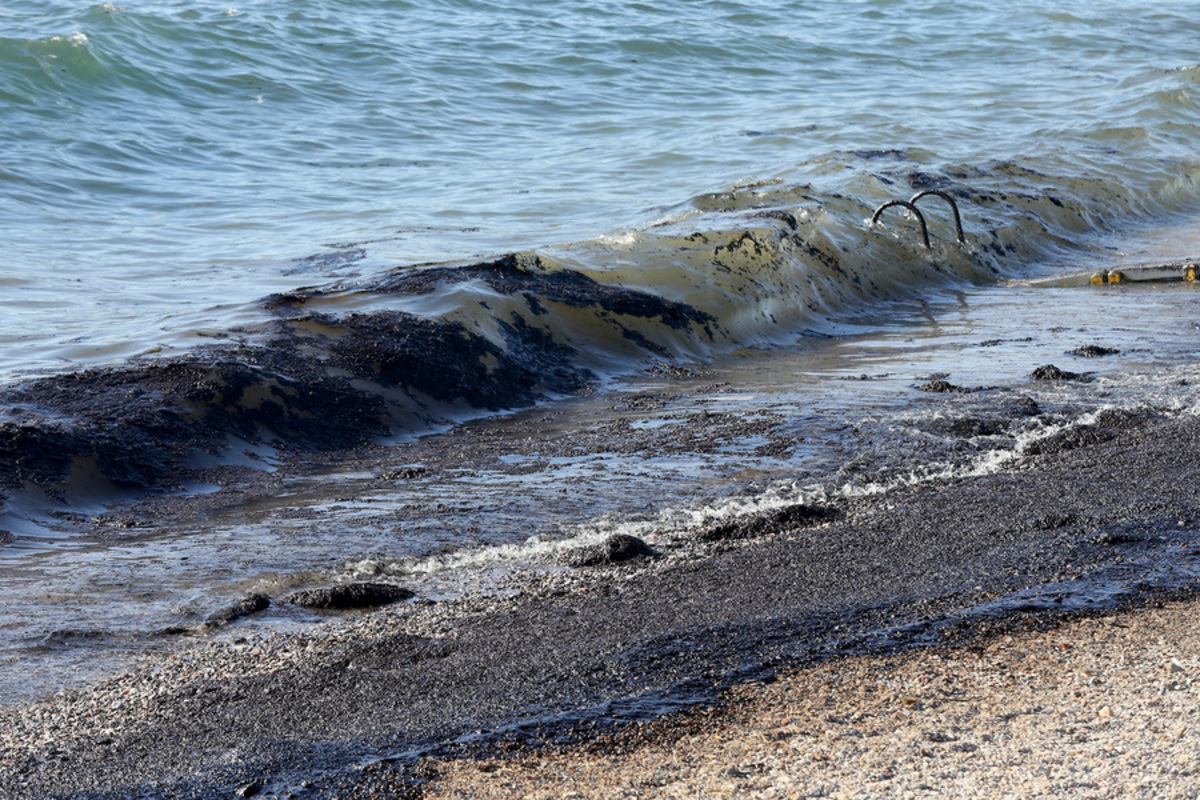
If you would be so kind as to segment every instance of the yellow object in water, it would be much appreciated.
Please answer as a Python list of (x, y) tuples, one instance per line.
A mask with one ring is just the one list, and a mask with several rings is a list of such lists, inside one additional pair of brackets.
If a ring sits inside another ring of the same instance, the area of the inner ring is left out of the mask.
[(1015, 285), (1046, 287), (1051, 288), (1130, 283), (1163, 282), (1179, 281), (1192, 282), (1200, 281), (1200, 266), (1195, 260), (1166, 263), (1130, 265), (1116, 269), (1071, 273), (1045, 278), (1023, 281), (1013, 281)]

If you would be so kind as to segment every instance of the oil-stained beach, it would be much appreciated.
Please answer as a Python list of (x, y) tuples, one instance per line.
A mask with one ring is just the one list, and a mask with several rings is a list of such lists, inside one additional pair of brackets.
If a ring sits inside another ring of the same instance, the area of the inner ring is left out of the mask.
[(36, 1), (0, 9), (0, 232), (0, 798), (145, 798), (645, 795), (880, 796), (1191, 796), (1191, 614), (1195, 581), (1200, 251), (1200, 23), (1192, 3), (1123, 4), (897, 0), (828, 4), (312, 0), (299, 5)]
[(513, 759), (466, 760), (427, 769), (432, 779), (427, 797), (636, 797), (863, 798), (886, 797), (1190, 797), (1195, 795), (1197, 630), (1195, 601), (1176, 601), (1132, 613), (1088, 617), (1046, 631), (1025, 630), (906, 655), (840, 660), (731, 693), (725, 706), (663, 724), (641, 727), (581, 749), (544, 751)]
[[(896, 483), (883, 490), (790, 504), (679, 528), (639, 542), (615, 539), (551, 550), (483, 590), (440, 602), (421, 596), (371, 611), (346, 612), (303, 634), (228, 635), (153, 658), (132, 672), (4, 712), (0, 789), (10, 797), (229, 797), (370, 797), (436, 789), (439, 759), (465, 758), (493, 765), (528, 751), (629, 735), (630, 723), (698, 731), (697, 709), (721, 703), (726, 691), (799, 669), (834, 675), (870, 656), (901, 657), (913, 647), (990, 647), (996, 635), (1054, 626), (1064, 620), (1190, 595), (1197, 584), (1196, 532), (1200, 522), (1200, 424), (1193, 415), (1146, 406), (1092, 412), (1024, 443), (998, 468)], [(1029, 393), (1089, 379), (1060, 368), (970, 392), (943, 379), (919, 388), (932, 403), (970, 403), (956, 422), (961, 435), (1019, 427), (1044, 412)], [(456, 459), (491, 459), (486, 424), (458, 434)], [(882, 474), (920, 461), (886, 447), (870, 468)], [(601, 450), (613, 443), (586, 429), (561, 444), (578, 452), (588, 435)], [(679, 401), (678, 394), (636, 394), (642, 408)], [(547, 423), (545, 409), (524, 419), (531, 433)], [(411, 446), (432, 457), (438, 446), (434, 438)], [(217, 622), (236, 632), (238, 613)], [(692, 431), (681, 431), (691, 448), (702, 449)], [(707, 446), (727, 444), (715, 430)], [(176, 629), (163, 635), (205, 635)]]

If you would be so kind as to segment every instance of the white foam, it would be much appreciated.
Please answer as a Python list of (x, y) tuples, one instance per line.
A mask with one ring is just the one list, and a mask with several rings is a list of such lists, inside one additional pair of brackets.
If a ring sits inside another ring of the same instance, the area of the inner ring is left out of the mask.
[[(754, 497), (728, 500), (711, 506), (664, 510), (655, 520), (621, 524), (585, 539), (581, 534), (577, 543), (586, 544), (612, 533), (627, 533), (651, 540), (671, 533), (698, 528), (742, 516), (800, 503), (816, 504), (881, 495), (894, 490), (934, 482), (986, 476), (999, 473), (1026, 457), (1027, 450), (1033, 443), (1045, 440), (1080, 424), (1096, 424), (1104, 412), (1125, 411), (1136, 413), (1153, 412), (1174, 416), (1200, 416), (1200, 400), (1194, 392), (1187, 396), (1165, 396), (1155, 392), (1157, 402), (1147, 403), (1144, 398), (1133, 404), (1105, 403), (1090, 411), (1055, 422), (1040, 421), (1015, 434), (1011, 447), (985, 450), (962, 463), (938, 463), (928, 464), (883, 481), (847, 482), (829, 492), (818, 486), (797, 487), (793, 484), (778, 485)], [(1200, 369), (1186, 366), (1162, 373), (1156, 383), (1160, 390), (1178, 384), (1180, 372), (1195, 376)], [(1142, 375), (1129, 380), (1144, 393), (1146, 389), (1146, 376)]]
[(644, 239), (643, 235), (640, 231), (632, 229), (598, 236), (575, 244), (585, 247), (597, 246), (617, 250), (627, 250), (636, 246)]
[(702, 212), (697, 209), (691, 208), (685, 210), (673, 212), (657, 218), (650, 222), (647, 227), (651, 229), (676, 225), (700, 215)]
[(551, 536), (535, 536), (521, 542), (466, 549), (424, 558), (366, 558), (344, 563), (340, 571), (345, 577), (356, 578), (384, 575), (395, 577), (429, 576), (443, 573), (546, 564), (568, 550), (598, 544), (615, 535), (629, 535), (642, 539), (653, 546), (673, 546), (697, 529), (746, 515), (802, 504), (821, 504), (830, 499), (822, 487), (781, 483), (753, 496), (726, 499), (707, 505), (665, 508), (647, 518), (633, 519), (617, 514), (603, 515), (586, 523), (566, 528)]
[(84, 46), (88, 44), (89, 40), (86, 34), (82, 32), (77, 32), (63, 36), (57, 36), (49, 37), (46, 41), (50, 43), (55, 43), (64, 42), (76, 47)]
[(470, 582), (483, 573), (501, 574), (514, 568), (559, 569), (557, 556), (570, 549), (596, 544), (615, 534), (633, 535), (664, 551), (687, 547), (697, 530), (749, 515), (798, 504), (827, 504), (850, 499), (869, 497), (933, 482), (978, 477), (999, 473), (1026, 457), (1030, 446), (1080, 424), (1096, 424), (1102, 412), (1115, 410), (1172, 415), (1200, 415), (1200, 382), (1200, 367), (1179, 365), (1150, 373), (1104, 375), (1089, 383), (1036, 383), (1022, 388), (1044, 408), (1038, 416), (1012, 423), (1002, 435), (972, 437), (981, 449), (968, 454), (948, 445), (949, 440), (928, 431), (930, 420), (953, 420), (972, 410), (973, 397), (962, 396), (963, 408), (941, 404), (886, 411), (880, 416), (860, 418), (862, 425), (880, 425), (882, 441), (905, 447), (908, 441), (934, 459), (875, 479), (854, 479), (823, 485), (782, 479), (751, 494), (663, 508), (649, 514), (608, 513), (521, 541), (463, 549), (425, 557), (400, 558), (374, 557), (354, 560), (341, 566), (345, 575), (358, 578), (375, 575), (420, 578), (466, 573), (456, 577)]

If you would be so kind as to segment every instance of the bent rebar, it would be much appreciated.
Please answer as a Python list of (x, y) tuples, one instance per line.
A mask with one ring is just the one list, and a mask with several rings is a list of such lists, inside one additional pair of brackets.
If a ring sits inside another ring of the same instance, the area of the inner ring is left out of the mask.
[(916, 206), (910, 201), (897, 200), (893, 200), (884, 203), (876, 209), (871, 219), (871, 226), (875, 224), (883, 211), (888, 208), (894, 206), (900, 206), (906, 208), (917, 218), (920, 223), (923, 240), (925, 246), (927, 250), (932, 250), (931, 246), (926, 222), (924, 216)]
[(909, 202), (915, 205), (918, 200), (926, 196), (933, 195), (940, 197), (946, 201), (950, 206), (953, 212), (958, 243), (965, 246), (966, 243), (962, 225), (961, 217), (956, 202), (951, 195), (942, 190), (931, 189), (918, 192), (911, 197)]

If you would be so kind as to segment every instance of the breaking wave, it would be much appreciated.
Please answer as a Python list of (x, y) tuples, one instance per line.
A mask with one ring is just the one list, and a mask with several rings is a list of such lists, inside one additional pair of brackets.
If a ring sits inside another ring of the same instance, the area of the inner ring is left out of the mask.
[[(804, 165), (809, 181), (755, 183), (695, 198), (638, 231), (475, 262), (403, 266), (359, 280), (270, 295), (244, 314), (258, 320), (218, 334), (208, 343), (180, 353), (32, 379), (5, 388), (0, 395), (0, 485), (10, 492), (35, 487), (45, 492), (82, 473), (117, 487), (169, 490), (197, 481), (226, 485), (238, 475), (227, 456), (249, 447), (301, 453), (351, 448), (472, 415), (495, 412), (589, 389), (610, 376), (638, 369), (648, 361), (696, 360), (746, 345), (789, 342), (807, 334), (836, 332), (838, 320), (932, 288), (1030, 276), (1058, 260), (1078, 260), (1106, 232), (1195, 207), (1200, 169), (1194, 164), (1140, 162), (1089, 175), (1080, 157), (966, 166), (942, 163), (923, 151), (835, 153)], [(907, 205), (885, 206), (919, 193), (920, 220)], [(348, 245), (319, 257), (342, 258), (363, 248)], [(954, 206), (962, 213), (962, 241), (954, 223)]]

